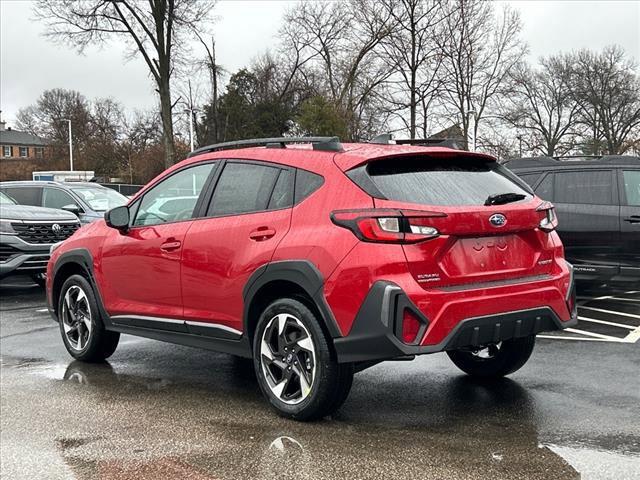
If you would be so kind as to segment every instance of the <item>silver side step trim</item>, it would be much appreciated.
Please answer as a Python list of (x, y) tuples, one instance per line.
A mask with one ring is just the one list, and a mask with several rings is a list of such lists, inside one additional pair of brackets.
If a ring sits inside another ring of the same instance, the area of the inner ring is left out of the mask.
[(229, 332), (238, 335), (242, 335), (242, 332), (238, 330), (228, 326), (224, 325), (207, 322), (195, 321), (190, 320), (184, 322), (188, 325), (203, 327), (213, 328)]
[(183, 324), (195, 326), (212, 328), (229, 332), (241, 336), (242, 332), (229, 326), (214, 323), (199, 321), (185, 320), (151, 316), (133, 315), (116, 315), (114, 316), (110, 316), (110, 319), (115, 320), (139, 319), (166, 323), (179, 324)]

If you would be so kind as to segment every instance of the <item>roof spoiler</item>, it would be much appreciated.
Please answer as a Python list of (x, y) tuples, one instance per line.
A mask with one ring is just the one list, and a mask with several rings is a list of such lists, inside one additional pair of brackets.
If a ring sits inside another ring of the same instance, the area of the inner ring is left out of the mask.
[(465, 149), (454, 139), (408, 139), (394, 140), (392, 133), (387, 133), (378, 135), (369, 141), (370, 144), (386, 144), (424, 146), (437, 146), (461, 150)]

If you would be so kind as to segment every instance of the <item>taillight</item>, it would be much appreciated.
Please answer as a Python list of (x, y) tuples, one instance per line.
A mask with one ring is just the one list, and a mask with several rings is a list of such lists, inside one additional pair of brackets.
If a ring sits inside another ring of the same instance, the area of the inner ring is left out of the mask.
[(553, 204), (549, 202), (543, 202), (536, 210), (544, 215), (539, 224), (540, 229), (546, 232), (550, 232), (556, 229), (558, 225), (558, 221), (555, 212), (555, 208)]
[(446, 216), (445, 214), (434, 212), (407, 212), (391, 209), (367, 209), (363, 210), (345, 210), (332, 212), (331, 219), (336, 225), (349, 229), (361, 240), (370, 242), (391, 243), (414, 243), (434, 238), (439, 236), (439, 231), (429, 224), (430, 218)]

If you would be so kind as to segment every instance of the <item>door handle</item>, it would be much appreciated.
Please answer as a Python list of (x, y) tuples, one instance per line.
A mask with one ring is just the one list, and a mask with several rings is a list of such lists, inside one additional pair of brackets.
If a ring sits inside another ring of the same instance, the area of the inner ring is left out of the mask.
[(249, 234), (249, 238), (255, 241), (263, 241), (271, 238), (277, 233), (274, 229), (267, 227), (260, 227), (253, 231)]
[(632, 215), (632, 216), (625, 218), (624, 217), (624, 221), (634, 224), (636, 224), (640, 223), (640, 215)]
[(160, 247), (162, 251), (169, 252), (177, 249), (181, 247), (181, 242), (176, 240), (177, 241), (170, 241), (163, 243)]

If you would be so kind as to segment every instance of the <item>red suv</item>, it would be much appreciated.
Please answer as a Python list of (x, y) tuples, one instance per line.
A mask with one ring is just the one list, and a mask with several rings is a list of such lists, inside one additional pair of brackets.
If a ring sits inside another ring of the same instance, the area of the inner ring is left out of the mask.
[(259, 385), (272, 406), (283, 415), (302, 420), (322, 417), (338, 408), (348, 396), (354, 373), (382, 361), (444, 351), (463, 372), (480, 377), (502, 376), (518, 370), (530, 357), (537, 332), (566, 328), (577, 323), (572, 267), (564, 259), (552, 205), (537, 198), (528, 186), (489, 156), (437, 146), (419, 146), (398, 142), (342, 144), (335, 137), (248, 140), (204, 147), (153, 180), (125, 205), (108, 211), (104, 220), (87, 225), (53, 251), (48, 267), (47, 296), (52, 315), (59, 323), (64, 345), (75, 359), (101, 362), (115, 352), (121, 332), (253, 358)]

